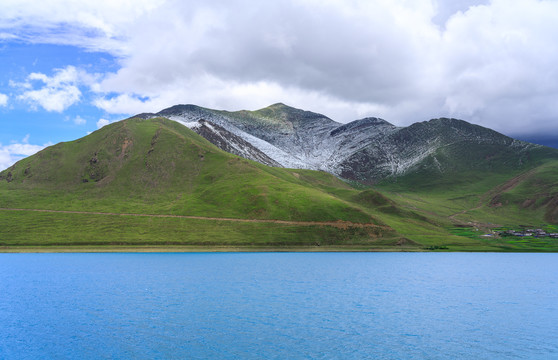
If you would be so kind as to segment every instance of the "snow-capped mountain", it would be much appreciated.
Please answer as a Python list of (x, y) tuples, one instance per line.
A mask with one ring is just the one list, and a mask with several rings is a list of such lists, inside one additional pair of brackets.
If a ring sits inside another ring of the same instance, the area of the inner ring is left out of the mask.
[(398, 127), (378, 118), (367, 118), (344, 124), (338, 123), (323, 115), (290, 107), (280, 103), (260, 110), (231, 112), (207, 109), (193, 105), (177, 105), (154, 114), (141, 114), (137, 116), (142, 118), (163, 117), (176, 121), (192, 129), (223, 150), (270, 166), (321, 170), (332, 173), (342, 178), (371, 183), (387, 178), (400, 176), (423, 170), (443, 172), (458, 168), (490, 166), (491, 159), (499, 159), (504, 152), (510, 165), (521, 164), (532, 150), (542, 146), (515, 140), (491, 130), (456, 119), (438, 119), (417, 123), (407, 127)]

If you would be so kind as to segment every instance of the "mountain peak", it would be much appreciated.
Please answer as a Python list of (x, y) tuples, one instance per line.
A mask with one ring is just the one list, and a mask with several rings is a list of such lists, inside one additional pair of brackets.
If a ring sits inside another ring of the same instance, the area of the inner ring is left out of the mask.
[(382, 119), (373, 117), (369, 117), (353, 121), (349, 123), (344, 124), (331, 131), (330, 135), (333, 136), (346, 132), (350, 130), (354, 132), (355, 131), (366, 131), (374, 128), (378, 129), (383, 128), (395, 129), (397, 127), (392, 124)]
[(294, 108), (285, 104), (281, 102), (279, 102), (268, 106), (267, 108), (287, 108), (294, 109)]
[(196, 105), (190, 104), (179, 104), (165, 109), (157, 113), (157, 115), (164, 116), (177, 115), (188, 112), (206, 110), (205, 108)]
[(309, 123), (312, 123), (317, 121), (321, 123), (335, 123), (333, 120), (322, 114), (312, 112), (296, 108), (281, 103), (277, 103), (264, 108), (250, 113), (255, 116), (261, 118), (275, 119), (284, 122), (288, 122), (296, 126)]
[[(268, 106), (264, 108), (254, 111), (251, 113), (262, 114), (276, 115), (281, 114), (294, 114), (307, 113), (314, 114), (314, 113), (293, 107), (280, 102)], [(324, 115), (318, 114), (318, 115), (322, 116)]]

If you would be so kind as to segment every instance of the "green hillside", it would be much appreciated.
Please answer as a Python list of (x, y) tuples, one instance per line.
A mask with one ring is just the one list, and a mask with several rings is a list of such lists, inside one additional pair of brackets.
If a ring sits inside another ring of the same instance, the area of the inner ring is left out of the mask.
[[(517, 162), (514, 166), (492, 159), (482, 162), (482, 166), (463, 168), (436, 176), (431, 168), (426, 167), (422, 170), (397, 179), (384, 182), (375, 187), (387, 196), (398, 200), (400, 206), (425, 214), (441, 223), (445, 223), (453, 234), (480, 240), (503, 250), (530, 251), (558, 251), (558, 239), (540, 239), (529, 237), (519, 239), (515, 238), (504, 238), (498, 235), (500, 231), (510, 229), (533, 228), (543, 228), (551, 232), (558, 232), (558, 161), (553, 160), (555, 150), (542, 147), (531, 152), (531, 159), (521, 164)], [(483, 238), (487, 233), (494, 236)]]
[[(176, 245), (275, 246), (328, 245), (370, 247), (412, 244), (364, 207), (335, 195), (336, 191), (358, 194), (358, 190), (328, 174), (320, 172), (272, 168), (223, 152), (187, 128), (173, 121), (159, 118), (150, 120), (130, 119), (109, 125), (79, 140), (57, 144), (19, 162), (0, 174), (0, 208), (9, 210), (1, 210), (0, 245), (72, 244), (77, 245), (113, 244), (133, 245), (156, 244)], [(230, 219), (281, 220), (288, 223), (230, 221)], [(71, 213), (22, 211), (26, 209), (66, 211)], [(171, 215), (177, 217), (137, 217), (132, 214), (153, 215)], [(223, 219), (193, 219), (186, 216)], [(129, 215), (108, 215), (104, 213)]]
[(19, 162), (0, 173), (0, 246), (6, 251), (33, 249), (116, 251), (129, 250), (341, 250), (345, 251), (390, 250), (521, 251), (558, 251), (558, 240), (510, 239), (481, 236), (499, 226), (510, 227), (520, 224), (557, 224), (558, 185), (557, 181), (558, 161), (552, 160), (553, 151), (542, 147), (529, 152), (528, 157), (511, 160), (503, 153), (475, 164), (475, 150), (468, 151), (457, 144), (431, 156), (449, 156), (458, 163), (441, 177), (435, 167), (424, 166), (414, 173), (370, 187), (357, 183), (350, 184), (324, 172), (269, 167), (224, 152), (181, 124), (162, 118), (148, 119), (129, 119), (109, 125), (81, 139), (52, 146)]

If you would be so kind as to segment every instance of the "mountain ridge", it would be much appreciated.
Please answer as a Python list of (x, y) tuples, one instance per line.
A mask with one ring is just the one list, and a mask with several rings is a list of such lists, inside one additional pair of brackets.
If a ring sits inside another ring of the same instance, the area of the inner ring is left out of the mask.
[[(54, 145), (18, 162), (0, 173), (0, 245), (28, 244), (158, 244), (214, 246), (342, 246), (348, 249), (442, 249), (471, 250), (558, 249), (553, 240), (520, 242), (486, 239), (475, 233), (458, 230), (467, 227), (490, 232), (495, 224), (558, 224), (558, 156), (555, 150), (515, 140), (491, 130), (456, 119), (434, 119), (399, 128), (379, 118), (366, 118), (342, 125), (322, 115), (276, 104), (271, 109), (228, 113), (189, 105), (176, 106), (165, 112), (169, 119), (147, 113), (108, 125), (80, 139)], [(331, 163), (337, 164), (342, 176), (305, 169), (317, 165), (325, 171)], [(275, 159), (299, 162), (300, 168), (286, 168)], [(267, 141), (255, 136), (267, 132)], [(335, 152), (340, 146), (345, 150), (340, 154)]]
[[(443, 194), (445, 207), (455, 209), (454, 214), (448, 213), (452, 221), (465, 218), (474, 213), (483, 213), (478, 219), (494, 217), (503, 221), (513, 221), (506, 214), (524, 214), (528, 219), (536, 212), (539, 219), (554, 223), (558, 212), (557, 189), (553, 182), (548, 180), (548, 173), (558, 172), (553, 164), (558, 160), (558, 150), (515, 139), (485, 127), (454, 118), (439, 118), (415, 123), (405, 127), (398, 127), (380, 118), (366, 118), (343, 124), (338, 123), (318, 113), (308, 112), (279, 103), (267, 108), (254, 111), (227, 112), (204, 109), (205, 121), (215, 123), (242, 138), (283, 167), (319, 170), (328, 172), (340, 178), (369, 186), (373, 185), (394, 195), (408, 198), (412, 208), (423, 206), (411, 200), (418, 194), (425, 199), (432, 200), (432, 194)], [(511, 179), (536, 169), (534, 177), (525, 177), (525, 183), (516, 190), (506, 190), (488, 203), (489, 194)], [(181, 122), (188, 117), (191, 126), (202, 119), (191, 113), (167, 111), (171, 119)], [(477, 197), (479, 202), (472, 207), (451, 199), (465, 195), (469, 197)], [(307, 127), (300, 126), (301, 121), (286, 127), (284, 121), (297, 116), (297, 120), (307, 120)], [(544, 182), (544, 191), (535, 191), (529, 187)], [(279, 120), (260, 114), (279, 114)], [(258, 161), (252, 154), (236, 154)], [(442, 204), (440, 198), (433, 206), (437, 208)], [(285, 131), (278, 131), (280, 123)], [(499, 208), (493, 204), (503, 204)], [(521, 215), (514, 215), (518, 220)]]
[[(326, 173), (270, 167), (224, 152), (196, 133), (176, 122), (164, 118), (142, 119), (134, 118), (110, 124), (80, 139), (54, 145), (18, 162), (0, 173), (0, 245), (14, 244), (21, 240), (24, 244), (36, 244), (39, 238), (47, 244), (58, 244), (61, 237), (74, 244), (110, 244), (120, 237), (125, 244), (152, 244), (223, 245), (230, 243), (245, 246), (260, 244), (267, 246), (317, 246), (324, 245), (361, 246), (406, 244), (417, 246), (374, 215), (358, 200), (349, 201), (336, 193), (357, 195), (360, 191)], [(30, 225), (31, 219), (46, 218), (57, 219), (54, 223), (43, 224), (39, 227)], [(169, 223), (175, 224), (166, 229), (152, 228), (152, 223)], [(45, 238), (44, 229), (54, 229), (56, 236), (51, 240)], [(79, 226), (62, 219), (74, 218)], [(66, 236), (63, 229), (66, 225), (72, 229)], [(91, 233), (82, 233), (84, 228)]]
[[(280, 102), (256, 111), (244, 110), (233, 112), (203, 108), (193, 105), (177, 105), (153, 114), (139, 114), (142, 118), (160, 116), (182, 123), (195, 131), (202, 119), (207, 124), (214, 124), (252, 145), (251, 151), (233, 153), (268, 165), (326, 171), (344, 179), (371, 184), (404, 176), (426, 166), (433, 166), (439, 169), (450, 169), (444, 156), (435, 156), (450, 147), (474, 145), (491, 145), (493, 150), (488, 150), (484, 160), (479, 160), (480, 168), (492, 157), (501, 152), (510, 155), (521, 164), (521, 153), (538, 151), (542, 146), (513, 139), (490, 129), (453, 118), (441, 118), (415, 123), (406, 127), (398, 127), (380, 118), (370, 117), (357, 120), (344, 124), (338, 123), (323, 115), (290, 107)], [(258, 160), (263, 152), (271, 161)], [(225, 144), (215, 144), (225, 150)], [(456, 152), (464, 151), (456, 148)]]

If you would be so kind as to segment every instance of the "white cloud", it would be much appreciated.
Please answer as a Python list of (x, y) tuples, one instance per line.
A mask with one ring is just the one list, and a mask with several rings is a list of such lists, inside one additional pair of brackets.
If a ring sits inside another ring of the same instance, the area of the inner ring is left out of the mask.
[(0, 144), (0, 171), (9, 167), (18, 161), (26, 157), (34, 154), (48, 146), (53, 145), (49, 143), (42, 145), (34, 145), (28, 143), (30, 135), (28, 133), (20, 143), (15, 142), (9, 145), (4, 145)]
[(66, 68), (55, 70), (55, 74), (50, 77), (42, 73), (31, 73), (23, 83), (16, 83), (12, 81), (9, 85), (23, 89), (22, 95), (18, 95), (18, 99), (30, 102), (34, 106), (39, 106), (48, 111), (62, 112), (67, 108), (80, 100), (82, 92), (78, 87), (83, 84), (93, 83), (95, 76), (91, 75), (72, 66), (67, 66)]
[(2, 5), (2, 11), (0, 15), (0, 38), (21, 40), (33, 43), (43, 43), (73, 45), (96, 51), (109, 51), (115, 54), (125, 54), (130, 52), (125, 40), (129, 31), (133, 32), (137, 24), (138, 18), (163, 4), (166, 0), (143, 0), (125, 1), (103, 0), (52, 0), (40, 2), (32, 0), (3, 0)]
[(8, 101), (8, 96), (4, 94), (0, 93), (0, 107), (5, 107), (7, 105)]
[(101, 119), (103, 118), (99, 119), (96, 123), (97, 128), (99, 129), (109, 124), (110, 122), (109, 120), (105, 119)]
[[(195, 79), (181, 87), (164, 89), (145, 99), (141, 99), (136, 96), (124, 94), (108, 99), (100, 98), (95, 101), (95, 105), (109, 113), (133, 115), (144, 112), (155, 112), (179, 103), (190, 103), (210, 108), (227, 110), (256, 109), (264, 107), (277, 102), (281, 102), (292, 105), (305, 104), (301, 108), (321, 112), (335, 119), (344, 119), (350, 110), (349, 115), (354, 119), (364, 117), (370, 114), (377, 114), (386, 110), (381, 104), (366, 102), (354, 102), (342, 101), (323, 92), (311, 91), (305, 91), (295, 87), (286, 88), (278, 84), (269, 82), (245, 83), (226, 82), (220, 79), (206, 76), (202, 79)], [(199, 89), (194, 92), (190, 89)]]
[[(428, 2), (423, 1), (409, 8), (387, 1), (362, 1), (321, 3), (309, 1), (252, 4), (249, 12), (243, 0), (211, 7), (189, 3), (174, 2), (171, 6), (161, 7), (146, 20), (145, 27), (139, 28), (129, 41), (130, 46), (135, 49), (132, 55), (123, 61), (123, 67), (115, 74), (106, 78), (101, 87), (103, 91), (128, 93), (133, 92), (152, 97), (169, 88), (190, 96), (209, 89), (190, 86), (206, 82), (207, 77), (243, 87), (258, 86), (261, 82), (276, 84), (288, 92), (294, 87), (302, 91), (326, 93), (330, 97), (346, 102), (397, 103), (396, 95), (406, 99), (419, 88), (420, 75), (417, 61), (425, 62), (430, 60), (430, 53), (417, 51), (424, 39), (438, 36), (435, 28), (428, 26), (427, 16), (419, 16), (421, 7), (428, 8)], [(178, 41), (159, 41), (166, 33), (181, 34)], [(236, 106), (254, 107), (253, 101), (246, 99)], [(427, 8), (426, 15), (433, 10)]]
[(42, 73), (33, 73), (29, 74), (24, 82), (20, 83), (10, 80), (10, 86), (20, 89), (22, 92), (17, 98), (28, 102), (34, 107), (40, 106), (47, 111), (61, 112), (76, 103), (80, 101), (82, 94), (81, 87), (86, 86), (92, 88), (96, 86), (96, 82), (100, 76), (99, 74), (90, 74), (71, 65), (61, 69), (55, 69), (52, 77)]
[[(304, 0), (280, 1), (216, 0), (205, 2), (179, 0), (126, 2), (88, 0), (77, 5), (68, 0), (55, 0), (31, 6), (31, 0), (7, 2), (0, 17), (0, 33), (31, 42), (65, 43), (112, 53), (120, 57), (120, 70), (86, 84), (98, 94), (94, 104), (110, 114), (153, 112), (178, 103), (190, 103), (222, 109), (255, 109), (279, 101), (301, 108), (321, 112), (339, 121), (347, 121), (366, 116), (379, 116), (401, 125), (440, 116), (458, 117), (509, 133), (532, 131), (558, 131), (558, 69), (558, 49), (554, 42), (558, 30), (558, 2), (547, 0), (515, 0), (512, 5), (506, 0), (458, 0), (451, 3), (439, 0)], [(57, 86), (48, 85), (57, 75), (33, 74), (26, 83), (43, 82), (43, 88), (26, 89), (27, 99), (51, 111), (61, 111), (80, 99), (81, 82), (66, 81)]]
[(70, 85), (66, 85), (58, 88), (53, 88), (45, 87), (39, 90), (28, 91), (17, 97), (20, 99), (26, 100), (35, 106), (38, 104), (46, 110), (51, 111), (61, 112), (78, 101), (80, 100), (81, 92), (77, 86)]
[(132, 94), (126, 93), (110, 98), (99, 97), (92, 103), (99, 108), (113, 114), (136, 114), (144, 112), (153, 112), (154, 107), (160, 97), (154, 95), (152, 98), (143, 100)]
[[(555, 69), (558, 57), (554, 36), (558, 31), (558, 2), (518, 0), (511, 7), (507, 1), (495, 0), (486, 5), (469, 6), (462, 1), (454, 15), (431, 1), (296, 1), (287, 3), (265, 2), (255, 4), (237, 0), (211, 7), (189, 2), (167, 2), (142, 19), (143, 26), (130, 36), (128, 44), (133, 51), (123, 61), (119, 71), (106, 77), (98, 86), (101, 91), (121, 94), (96, 100), (96, 105), (110, 113), (126, 113), (153, 112), (177, 103), (189, 103), (234, 110), (243, 108), (254, 109), (279, 101), (303, 108), (322, 112), (339, 121), (348, 121), (363, 116), (380, 116), (402, 125), (439, 116), (459, 117), (504, 131), (526, 131), (526, 118), (548, 124), (548, 119), (558, 117), (553, 101), (541, 111), (540, 105), (547, 97), (558, 96), (558, 73)], [(439, 7), (447, 21), (443, 28), (432, 21)], [(170, 33), (177, 41), (159, 41)], [(474, 0), (469, 5), (483, 2)]]

